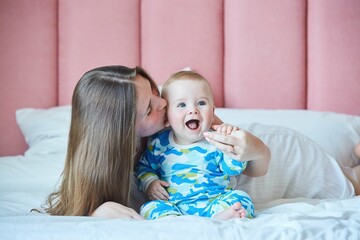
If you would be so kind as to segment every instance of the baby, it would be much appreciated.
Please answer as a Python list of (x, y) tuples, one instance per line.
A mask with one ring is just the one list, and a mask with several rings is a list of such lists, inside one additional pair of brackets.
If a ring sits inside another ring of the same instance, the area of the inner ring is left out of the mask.
[[(140, 214), (149, 220), (167, 216), (196, 215), (224, 220), (235, 218), (254, 218), (254, 206), (248, 194), (239, 190), (233, 190), (229, 185), (231, 176), (241, 174), (247, 165), (247, 161), (237, 160), (232, 158), (209, 143), (204, 136), (211, 127), (214, 121), (214, 99), (209, 83), (200, 74), (190, 71), (181, 71), (172, 75), (162, 88), (162, 96), (168, 101), (167, 117), (171, 127), (155, 135), (150, 142), (146, 151), (140, 160), (137, 174), (140, 185), (140, 190), (146, 192), (151, 201), (142, 206)], [(229, 135), (234, 131), (243, 131), (227, 124), (213, 126), (217, 133), (224, 135)]]

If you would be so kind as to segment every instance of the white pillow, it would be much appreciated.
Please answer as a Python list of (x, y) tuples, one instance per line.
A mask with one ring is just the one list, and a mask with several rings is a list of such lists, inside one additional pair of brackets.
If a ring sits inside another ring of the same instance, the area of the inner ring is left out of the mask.
[(66, 152), (68, 135), (69, 131), (71, 114), (71, 106), (61, 106), (45, 109), (27, 108), (16, 110), (16, 120), (19, 127), (24, 136), (25, 140), (29, 146), (28, 150), (24, 153), (26, 155), (43, 154), (62, 153)]
[(246, 129), (264, 141), (269, 147), (271, 151), (271, 159), (269, 169), (265, 176), (255, 178), (246, 176), (244, 174), (237, 176), (237, 184), (236, 188), (247, 192), (252, 198), (254, 203), (266, 203), (276, 199), (287, 198), (316, 198), (320, 199), (331, 198), (345, 198), (354, 196), (354, 190), (352, 185), (344, 175), (335, 159), (328, 154), (314, 142), (305, 136), (285, 127), (267, 125), (255, 123), (248, 125), (239, 125), (244, 129)]
[[(272, 158), (269, 171), (266, 176), (255, 178), (249, 178), (244, 175), (240, 175), (237, 187), (249, 193), (254, 202), (267, 202), (275, 199), (300, 197), (319, 198), (341, 198), (353, 195), (353, 188), (342, 173), (333, 156), (338, 156), (342, 157), (340, 162), (346, 160), (345, 155), (351, 156), (351, 150), (343, 151), (342, 147), (351, 148), (359, 134), (360, 117), (335, 114), (296, 110), (290, 111), (256, 110), (218, 109), (215, 111), (219, 117), (226, 122), (246, 128), (262, 139), (272, 149)], [(25, 155), (65, 154), (66, 150), (71, 114), (71, 106), (62, 106), (46, 109), (21, 109), (16, 112), (17, 122), (29, 146)], [(305, 136), (287, 128), (257, 124), (246, 125), (243, 123), (258, 122), (263, 121), (291, 126), (309, 135), (324, 148), (321, 148)]]
[(307, 136), (327, 151), (342, 167), (351, 167), (360, 164), (360, 160), (355, 155), (353, 151), (354, 146), (360, 142), (360, 117), (356, 116), (329, 112), (324, 112), (305, 110), (247, 110), (218, 108), (215, 113), (225, 122), (236, 125), (244, 123), (260, 123), (287, 127), (295, 130)]

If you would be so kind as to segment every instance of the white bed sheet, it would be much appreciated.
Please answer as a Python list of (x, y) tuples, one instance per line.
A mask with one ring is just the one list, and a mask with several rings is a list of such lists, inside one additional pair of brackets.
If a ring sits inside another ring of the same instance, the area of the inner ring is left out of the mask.
[[(303, 198), (281, 199), (255, 203), (256, 218), (251, 220), (247, 219), (235, 219), (227, 221), (219, 221), (211, 219), (192, 216), (172, 217), (150, 221), (137, 221), (126, 219), (101, 219), (85, 217), (50, 216), (29, 211), (33, 208), (39, 208), (45, 201), (46, 196), (56, 188), (64, 163), (66, 138), (60, 134), (58, 142), (55, 135), (46, 136), (42, 133), (40, 142), (36, 142), (33, 149), (29, 149), (24, 156), (9, 156), (0, 158), (0, 239), (176, 239), (270, 239), (360, 239), (360, 197), (353, 197), (350, 190), (340, 194), (341, 199), (315, 199)], [(268, 118), (273, 112), (231, 111), (224, 109), (219, 109), (218, 113), (225, 121), (239, 124), (255, 121), (246, 117), (250, 113), (255, 113), (259, 120), (270, 121), (276, 117)], [(299, 131), (308, 130), (309, 125), (305, 126), (294, 125), (299, 116), (282, 112), (281, 119), (286, 118), (289, 126)], [(344, 127), (351, 135), (351, 141), (355, 141), (360, 133), (358, 117), (351, 117), (351, 127)], [(290, 136), (292, 140), (303, 140), (294, 133), (281, 129), (279, 136)], [(259, 178), (257, 184), (249, 186), (258, 189), (266, 185), (268, 180)], [(344, 189), (334, 189), (340, 192), (345, 190), (348, 183), (338, 176), (333, 176), (342, 181), (342, 185), (330, 185), (337, 187), (344, 185)], [(314, 141), (320, 141), (321, 132), (316, 135), (311, 131), (307, 131)], [(342, 175), (336, 164), (327, 170), (335, 174)], [(266, 133), (267, 128), (254, 128), (267, 139)], [(333, 157), (336, 153), (327, 155), (323, 153), (332, 164), (336, 163)], [(323, 145), (321, 149), (315, 148), (314, 153), (318, 154), (327, 147)], [(68, 115), (61, 115), (68, 119), (69, 109), (59, 108)], [(296, 151), (288, 153), (297, 157), (303, 153)], [(296, 191), (287, 189), (284, 194), (291, 194)], [(41, 126), (46, 127), (44, 122), (36, 122)], [(41, 116), (41, 121), (47, 120), (46, 116)], [(271, 166), (277, 168), (283, 166), (279, 164)], [(55, 146), (50, 152), (45, 149)], [(323, 171), (321, 176), (326, 176), (327, 172)], [(241, 187), (248, 186), (246, 181)], [(284, 170), (293, 166), (287, 165)], [(30, 121), (26, 117), (22, 121)], [(51, 125), (54, 130), (57, 125)], [(293, 184), (286, 187), (292, 188)], [(320, 113), (316, 113), (317, 119)], [(329, 165), (324, 161), (323, 165)]]
[(270, 240), (289, 239), (360, 239), (360, 215), (359, 211), (360, 197), (344, 200), (307, 200), (301, 199), (296, 203), (288, 203), (284, 200), (275, 202), (276, 206), (260, 211), (255, 219), (235, 219), (227, 221), (218, 221), (207, 218), (196, 217), (192, 216), (172, 217), (149, 221), (139, 221), (123, 219), (100, 219), (85, 217), (43, 216), (36, 214), (30, 214), (26, 216), (20, 216), (0, 217), (0, 239), (7, 239), (83, 239), (170, 239), (174, 240), (197, 239), (217, 240), (222, 239), (266, 239)]
[(137, 221), (126, 219), (99, 219), (87, 217), (75, 217), (53, 216), (31, 212), (30, 208), (39, 207), (44, 203), (46, 197), (55, 187), (62, 169), (64, 154), (48, 155), (4, 157), (0, 159), (0, 239), (130, 239), (205, 239), (209, 240), (216, 239), (328, 239), (360, 239), (360, 197), (353, 197), (341, 200), (331, 199), (307, 199), (303, 198), (289, 199), (281, 199), (256, 205), (256, 218), (251, 220), (247, 219), (237, 219), (226, 221), (218, 221), (206, 218), (187, 216), (162, 219), (151, 221)]

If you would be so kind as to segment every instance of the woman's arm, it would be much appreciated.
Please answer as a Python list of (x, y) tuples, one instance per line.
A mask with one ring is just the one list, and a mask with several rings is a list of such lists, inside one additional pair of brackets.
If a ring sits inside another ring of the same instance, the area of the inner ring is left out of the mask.
[(94, 217), (107, 218), (129, 218), (139, 220), (144, 220), (144, 218), (139, 215), (134, 209), (130, 208), (115, 202), (105, 202), (96, 209), (96, 210), (90, 215)]

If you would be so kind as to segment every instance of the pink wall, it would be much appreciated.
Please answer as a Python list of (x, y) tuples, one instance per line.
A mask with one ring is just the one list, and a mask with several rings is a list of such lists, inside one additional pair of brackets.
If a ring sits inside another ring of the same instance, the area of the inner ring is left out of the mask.
[(223, 106), (223, 27), (223, 1), (219, 0), (182, 0), (180, 5), (178, 0), (160, 0), (156, 1), (142, 1), (141, 16), (141, 27), (142, 31), (141, 48), (141, 62), (145, 69), (148, 69), (153, 76), (159, 83), (163, 83), (168, 78), (170, 74), (186, 67), (190, 67), (194, 70), (198, 71), (208, 79), (213, 88), (217, 106)]
[(27, 148), (15, 121), (15, 109), (27, 107), (46, 107), (69, 104), (74, 86), (84, 72), (96, 66), (118, 64), (131, 66), (142, 65), (160, 85), (170, 74), (185, 67), (190, 67), (204, 75), (210, 82), (215, 93), (217, 106), (235, 108), (290, 109), (307, 109), (337, 112), (360, 115), (360, 36), (360, 0), (340, 1), (336, 0), (296, 1), (280, 0), (276, 1), (246, 0), (108, 0), (104, 1), (90, 0), (31, 0), (0, 0), (0, 43), (1, 47), (0, 70), (2, 74), (0, 93), (0, 127), (2, 135), (0, 139), (0, 155), (21, 154)]
[[(247, 0), (243, 1), (231, 0), (225, 2), (225, 17), (224, 21), (225, 29), (225, 50), (224, 54), (225, 80), (225, 106), (236, 108), (265, 108), (306, 109), (306, 103), (306, 1), (299, 1), (277, 0), (275, 5), (273, 1), (257, 1)], [(239, 86), (235, 91), (234, 86)]]
[(349, 1), (326, 0), (320, 1), (309, 1), (309, 9), (308, 18), (310, 23), (308, 30), (308, 108), (315, 110), (324, 110), (360, 115), (360, 15), (360, 1), (355, 0)]
[(1, 48), (0, 59), (1, 86), (0, 89), (0, 155), (17, 154), (23, 152), (27, 146), (16, 124), (15, 115), (15, 110), (24, 107), (48, 107), (57, 105), (58, 90), (57, 85), (57, 5), (55, 0), (51, 1), (35, 0), (30, 1), (26, 0), (0, 0), (0, 44)]
[(59, 53), (58, 57), (59, 61), (59, 72), (58, 76), (59, 84), (59, 105), (69, 104), (74, 87), (84, 72), (98, 66), (120, 64), (132, 66), (137, 66), (140, 62), (140, 0), (108, 0), (104, 1), (92, 0), (78, 0), (74, 1), (60, 0), (58, 2), (59, 26), (58, 30), (59, 36)]

